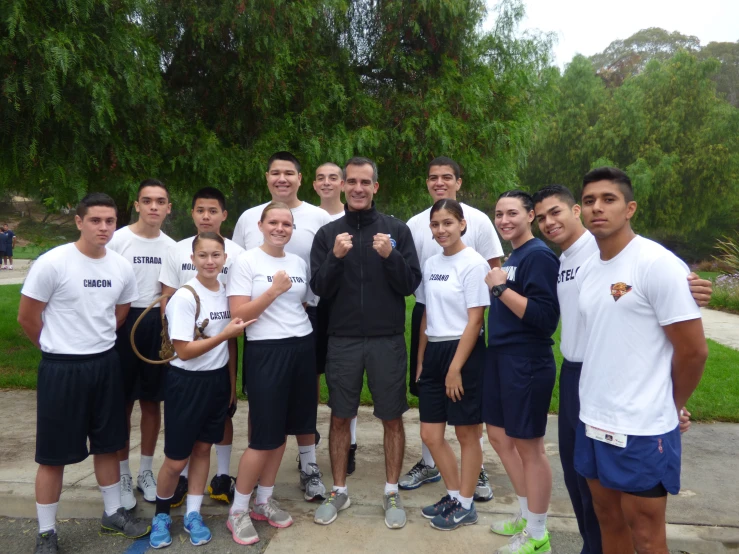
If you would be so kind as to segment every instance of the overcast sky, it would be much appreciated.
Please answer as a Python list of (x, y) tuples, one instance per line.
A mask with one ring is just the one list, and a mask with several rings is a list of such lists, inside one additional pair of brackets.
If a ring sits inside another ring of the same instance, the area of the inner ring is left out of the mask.
[[(558, 40), (554, 47), (555, 63), (561, 67), (568, 63), (577, 52), (587, 56), (603, 51), (614, 40), (627, 38), (639, 30), (650, 27), (660, 27), (670, 32), (677, 31), (683, 34), (697, 36), (703, 45), (713, 41), (732, 42), (739, 40), (739, 0), (623, 0), (606, 2), (599, 0), (524, 0), (526, 7), (526, 18), (522, 24), (522, 29), (537, 29), (556, 33)], [(497, 0), (487, 0), (490, 11)]]

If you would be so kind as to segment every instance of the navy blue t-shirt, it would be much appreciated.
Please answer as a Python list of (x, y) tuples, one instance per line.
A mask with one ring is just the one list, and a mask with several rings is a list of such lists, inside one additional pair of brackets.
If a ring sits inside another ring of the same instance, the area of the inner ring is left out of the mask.
[(547, 355), (551, 350), (552, 336), (557, 327), (560, 315), (557, 294), (557, 281), (560, 263), (558, 258), (544, 242), (537, 238), (533, 238), (513, 251), (503, 266), (508, 275), (506, 284), (509, 288), (528, 299), (523, 319), (518, 318), (499, 298), (492, 297), (488, 317), (488, 345), (501, 350), (518, 351), (525, 355)]
[(5, 251), (9, 251), (13, 248), (12, 244), (13, 238), (15, 235), (11, 229), (7, 231), (2, 233), (1, 240), (2, 238), (2, 244), (0, 244), (0, 249)]

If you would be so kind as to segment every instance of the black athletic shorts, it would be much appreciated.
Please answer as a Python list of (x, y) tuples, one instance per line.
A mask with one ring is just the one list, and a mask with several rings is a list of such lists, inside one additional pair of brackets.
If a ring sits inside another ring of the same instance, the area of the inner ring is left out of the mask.
[(425, 308), (424, 304), (416, 302), (413, 309), (411, 319), (411, 333), (409, 359), (409, 390), (411, 394), (417, 397), (419, 396), (418, 386), (416, 380), (420, 326)]
[[(117, 330), (116, 349), (119, 355), (123, 375), (125, 398), (128, 403), (138, 400), (159, 401), (164, 400), (164, 376), (166, 372), (167, 364), (156, 365), (147, 363), (140, 359), (133, 351), (130, 340), (130, 334), (134, 324), (145, 308), (131, 308), (124, 324)], [(137, 329), (135, 337), (136, 346), (141, 354), (151, 360), (158, 360), (161, 346), (161, 337), (162, 325), (159, 307), (152, 309), (142, 320)]]
[(317, 399), (314, 338), (312, 333), (304, 337), (249, 341), (246, 358), (248, 369), (245, 376), (245, 385), (248, 397), (251, 432), (249, 447), (258, 450), (272, 450), (280, 447), (285, 441), (286, 435), (297, 435), (312, 434), (316, 432)]
[(0, 258), (4, 258), (6, 255), (5, 250), (0, 250)]
[(420, 421), (424, 423), (447, 423), (451, 425), (475, 425), (481, 423), (482, 389), (482, 378), (485, 360), (485, 346), (484, 337), (480, 337), (474, 347), (461, 371), (463, 394), (461, 400), (454, 402), (447, 396), (445, 382), (449, 367), (456, 353), (459, 340), (453, 340), (428, 343), (424, 355), (422, 374), (418, 382)]
[(189, 457), (197, 441), (215, 445), (223, 440), (225, 424), (231, 393), (231, 386), (227, 364), (220, 369), (205, 371), (188, 371), (171, 365), (166, 372), (164, 413), (165, 435), (164, 452), (167, 457), (173, 460), (183, 460)]
[(316, 373), (319, 375), (325, 373), (326, 360), (328, 345), (328, 326), (331, 301), (321, 299), (317, 307), (307, 307), (307, 312), (311, 321), (315, 338), (316, 362)]
[[(105, 352), (89, 355), (71, 355), (42, 353), (42, 359), (39, 365), (37, 387), (37, 424), (35, 461), (39, 464), (57, 466), (77, 463), (86, 459), (89, 455), (112, 453), (124, 448), (127, 440), (127, 429), (121, 372), (117, 353), (114, 348)], [(90, 445), (89, 452), (87, 445), (88, 437)]]

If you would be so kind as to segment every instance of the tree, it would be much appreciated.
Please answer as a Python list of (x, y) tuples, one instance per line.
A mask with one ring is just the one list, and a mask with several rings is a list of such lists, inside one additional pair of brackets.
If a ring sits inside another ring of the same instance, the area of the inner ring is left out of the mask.
[(727, 101), (735, 107), (739, 107), (739, 41), (733, 43), (729, 42), (712, 42), (702, 48), (698, 56), (701, 59), (714, 58), (720, 62), (720, 66), (714, 77), (716, 84), (716, 88), (718, 93), (724, 96)]

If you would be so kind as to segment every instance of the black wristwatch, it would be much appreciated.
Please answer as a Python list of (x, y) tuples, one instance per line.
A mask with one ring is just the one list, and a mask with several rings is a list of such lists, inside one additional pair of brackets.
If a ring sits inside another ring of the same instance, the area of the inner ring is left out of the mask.
[(496, 298), (501, 296), (504, 291), (508, 288), (506, 284), (502, 284), (500, 285), (496, 285), (492, 287), (491, 291), (492, 293)]

